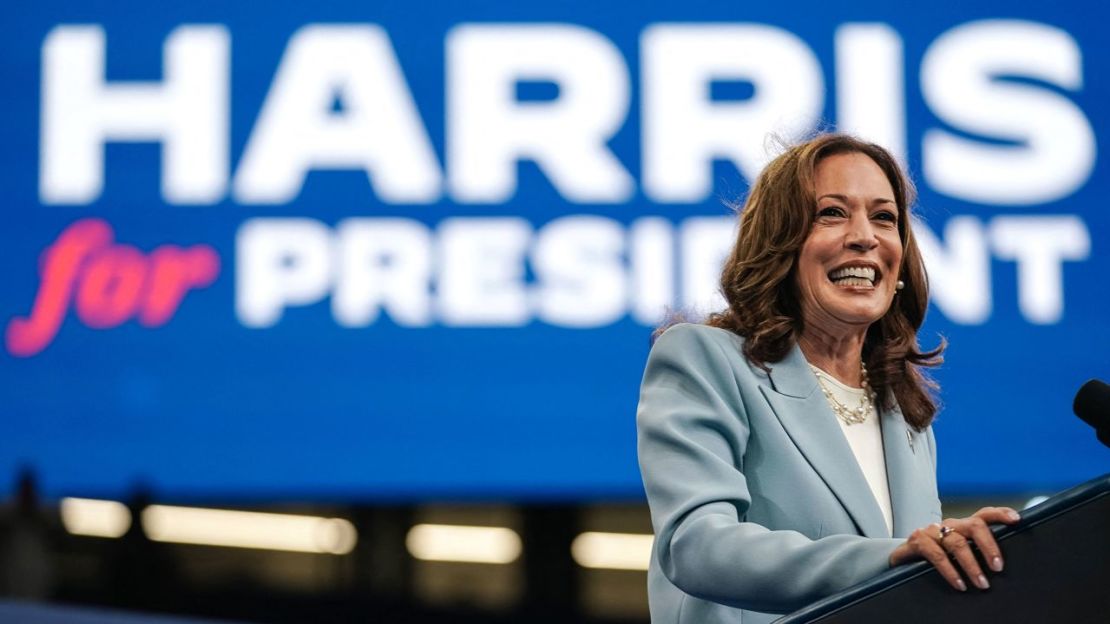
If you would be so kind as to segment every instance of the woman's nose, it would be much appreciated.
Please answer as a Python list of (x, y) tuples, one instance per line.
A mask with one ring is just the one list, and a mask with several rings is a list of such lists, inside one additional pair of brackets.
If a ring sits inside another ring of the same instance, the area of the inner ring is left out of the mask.
[(854, 250), (861, 251), (867, 251), (877, 247), (878, 241), (873, 227), (869, 219), (865, 216), (861, 216), (857, 214), (849, 220), (845, 243), (847, 247)]

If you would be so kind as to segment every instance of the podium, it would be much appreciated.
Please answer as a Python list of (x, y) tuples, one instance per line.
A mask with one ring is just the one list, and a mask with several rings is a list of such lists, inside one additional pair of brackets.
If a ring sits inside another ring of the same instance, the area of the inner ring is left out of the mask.
[(1022, 520), (1016, 525), (991, 528), (1002, 550), (1006, 568), (1000, 573), (987, 573), (992, 588), (983, 592), (968, 583), (968, 592), (956, 592), (926, 561), (905, 565), (776, 620), (775, 624), (883, 622), (915, 623), (1060, 622), (1081, 623), (1110, 622), (1110, 473), (1058, 494), (1036, 506), (1022, 512)]

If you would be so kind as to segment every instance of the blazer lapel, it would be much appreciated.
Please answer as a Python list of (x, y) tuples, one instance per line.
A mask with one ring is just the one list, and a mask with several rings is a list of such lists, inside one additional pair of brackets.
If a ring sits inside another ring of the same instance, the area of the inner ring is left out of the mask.
[(816, 378), (796, 344), (785, 358), (772, 366), (770, 374), (773, 390), (761, 385), (761, 390), (775, 414), (794, 443), (847, 511), (857, 526), (861, 534), (868, 537), (887, 537), (886, 523), (854, 455), (826, 399), (818, 389)]
[(930, 483), (925, 477), (931, 468), (931, 461), (924, 434), (919, 433), (910, 428), (899, 408), (896, 406), (882, 415), (883, 442), (892, 509), (894, 536), (907, 536), (914, 530), (935, 519), (930, 515), (932, 498), (928, 495), (931, 491)]

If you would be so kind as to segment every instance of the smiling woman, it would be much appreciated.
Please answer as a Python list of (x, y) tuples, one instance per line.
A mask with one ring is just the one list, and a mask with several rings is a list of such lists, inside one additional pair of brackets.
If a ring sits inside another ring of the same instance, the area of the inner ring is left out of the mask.
[[(921, 368), (936, 364), (943, 346), (922, 353), (915, 338), (926, 311), (929, 285), (909, 221), (914, 191), (893, 157), (884, 148), (844, 135), (829, 133), (789, 149), (763, 169), (744, 204), (737, 240), (722, 274), (721, 289), (729, 307), (700, 325), (679, 324), (664, 331), (652, 349), (644, 376), (637, 418), (640, 462), (655, 532), (648, 582), (652, 622), (765, 622), (915, 558), (929, 559), (956, 590), (967, 591), (965, 577), (980, 590), (990, 587), (983, 570), (1001, 571), (1003, 559), (986, 522), (1016, 522), (1014, 510), (988, 507), (965, 519), (942, 520), (935, 477), (935, 444), (930, 424), (937, 410)], [(973, 538), (983, 558), (983, 564), (967, 546)]]
[[(744, 354), (757, 365), (781, 360), (798, 343), (811, 361), (850, 385), (858, 385), (862, 363), (870, 372), (869, 380), (883, 410), (899, 406), (909, 424), (921, 431), (930, 424), (936, 410), (920, 367), (936, 365), (944, 345), (925, 353), (917, 347), (916, 332), (923, 323), (928, 303), (928, 280), (909, 216), (916, 192), (892, 155), (880, 147), (842, 134), (827, 134), (791, 148), (769, 164), (752, 187), (742, 211), (738, 238), (722, 273), (721, 288), (729, 307), (706, 322), (745, 337)], [(870, 288), (831, 273), (857, 267), (876, 271)], [(832, 355), (830, 349), (856, 353), (845, 359)]]

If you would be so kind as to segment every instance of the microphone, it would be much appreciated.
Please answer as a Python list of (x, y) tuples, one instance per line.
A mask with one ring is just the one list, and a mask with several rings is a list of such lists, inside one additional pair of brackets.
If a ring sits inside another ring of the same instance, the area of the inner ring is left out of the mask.
[(1091, 379), (1080, 388), (1075, 397), (1073, 404), (1073, 412), (1085, 422), (1095, 428), (1097, 437), (1105, 446), (1110, 447), (1110, 385), (1097, 379)]

